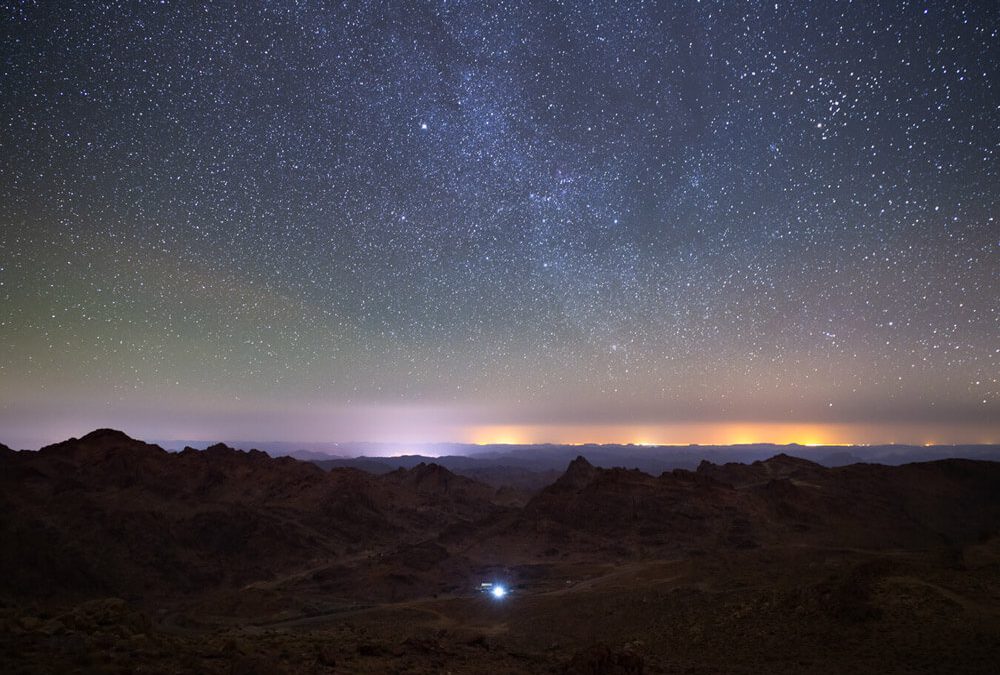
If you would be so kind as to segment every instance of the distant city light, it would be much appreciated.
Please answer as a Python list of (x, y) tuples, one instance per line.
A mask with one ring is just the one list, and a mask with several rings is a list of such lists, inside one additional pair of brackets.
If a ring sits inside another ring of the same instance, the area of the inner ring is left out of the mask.
[(501, 599), (507, 595), (507, 589), (501, 584), (497, 584), (492, 587), (491, 592), (494, 598)]

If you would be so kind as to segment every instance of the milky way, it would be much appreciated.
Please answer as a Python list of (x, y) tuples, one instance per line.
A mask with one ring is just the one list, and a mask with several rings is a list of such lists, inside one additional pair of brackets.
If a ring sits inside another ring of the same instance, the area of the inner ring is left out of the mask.
[(48, 440), (107, 424), (161, 437), (330, 439), (477, 440), (490, 428), (526, 441), (635, 440), (628, 430), (639, 429), (654, 442), (720, 441), (705, 430), (752, 425), (813, 425), (823, 441), (1000, 442), (1000, 6), (995, 2), (699, 2), (321, 3), (281, 1), (265, 6), (175, 3), (4, 3), (0, 81), (0, 425), (12, 439)]

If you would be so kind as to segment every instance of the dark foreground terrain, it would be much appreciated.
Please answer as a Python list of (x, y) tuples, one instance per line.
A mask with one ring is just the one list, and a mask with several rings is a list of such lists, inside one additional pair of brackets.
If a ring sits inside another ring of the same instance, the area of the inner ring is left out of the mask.
[[(489, 486), (430, 463), (377, 475), (350, 468), (323, 470), (310, 463), (221, 447), (170, 453), (106, 429), (33, 452), (0, 451), (0, 672), (399, 673), (701, 673), (814, 672), (997, 673), (1000, 653), (1000, 463), (953, 459), (891, 467), (861, 463), (831, 469), (784, 454), (753, 464), (709, 464), (653, 476), (634, 470), (596, 468), (580, 457), (552, 484), (538, 491)], [(511, 592), (500, 600), (480, 591), (483, 582), (504, 583)]]

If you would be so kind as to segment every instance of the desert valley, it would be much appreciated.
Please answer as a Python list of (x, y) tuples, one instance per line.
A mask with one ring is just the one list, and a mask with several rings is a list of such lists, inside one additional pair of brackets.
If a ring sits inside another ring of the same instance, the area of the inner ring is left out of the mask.
[(378, 475), (225, 447), (169, 452), (111, 430), (101, 430), (32, 452), (3, 449), (0, 459), (0, 670), (9, 673), (77, 672), (326, 673), (514, 673), (995, 672), (1000, 646), (1000, 463), (954, 459), (890, 466), (863, 463), (831, 468), (784, 454), (748, 464), (702, 462), (695, 471), (675, 470), (656, 475), (620, 468), (597, 468), (580, 456), (549, 484), (537, 490), (487, 485), (428, 462)]

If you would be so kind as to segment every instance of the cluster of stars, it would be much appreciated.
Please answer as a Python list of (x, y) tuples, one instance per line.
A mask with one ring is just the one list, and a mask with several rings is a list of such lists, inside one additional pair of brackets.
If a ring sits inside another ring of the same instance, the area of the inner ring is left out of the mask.
[[(555, 423), (574, 423), (594, 409), (646, 421), (749, 419), (986, 425), (1000, 418), (1000, 15), (996, 3), (446, 2), (316, 4), (288, 1), (259, 4), (19, 3), (8, 9), (0, 76), (0, 422), (24, 399), (98, 397), (111, 409), (128, 400), (164, 407), (187, 394), (235, 406), (293, 400), (345, 406), (431, 402), (491, 404), (511, 417), (541, 404)], [(350, 440), (351, 428), (326, 431)]]

